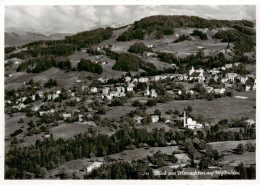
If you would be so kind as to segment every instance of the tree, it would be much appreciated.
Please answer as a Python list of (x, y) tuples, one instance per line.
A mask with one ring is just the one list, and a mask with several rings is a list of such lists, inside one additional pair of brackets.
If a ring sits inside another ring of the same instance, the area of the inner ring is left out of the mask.
[(243, 154), (244, 150), (244, 147), (242, 143), (241, 143), (239, 144), (238, 144), (235, 150), (236, 150), (236, 152), (240, 153), (238, 154)]

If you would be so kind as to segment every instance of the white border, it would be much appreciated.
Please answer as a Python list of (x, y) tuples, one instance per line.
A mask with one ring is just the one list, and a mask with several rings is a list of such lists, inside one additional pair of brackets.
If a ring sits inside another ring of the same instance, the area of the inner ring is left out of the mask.
[[(156, 184), (160, 185), (163, 184), (175, 184), (188, 185), (193, 184), (204, 185), (202, 184), (209, 185), (209, 184), (216, 185), (224, 185), (226, 184), (241, 185), (246, 183), (247, 185), (260, 184), (259, 155), (260, 154), (259, 149), (259, 125), (256, 129), (257, 135), (256, 143), (257, 147), (256, 154), (256, 161), (257, 167), (256, 176), (257, 180), (158, 180), (136, 180), (132, 181), (120, 180), (61, 180), (63, 181), (55, 180), (4, 180), (4, 119), (4, 50), (4, 6), (9, 5), (256, 5), (256, 18), (260, 18), (260, 0), (220, 0), (216, 1), (208, 0), (173, 0), (175, 1), (167, 0), (97, 0), (93, 1), (87, 0), (0, 0), (0, 59), (1, 63), (0, 70), (1, 78), (0, 94), (1, 98), (0, 99), (0, 184), (26, 184), (30, 185), (41, 184), (61, 184), (63, 185), (75, 183), (80, 184), (111, 184), (115, 185), (128, 184), (126, 185), (139, 184), (147, 185)], [(258, 62), (256, 66), (257, 72), (257, 88), (256, 97), (260, 97), (260, 90), (259, 92), (260, 82), (258, 72), (260, 72), (260, 67)], [(256, 103), (257, 107), (256, 114), (256, 123), (258, 124), (260, 120), (259, 109), (259, 98), (256, 98)], [(257, 24), (256, 28), (257, 32), (257, 46), (260, 44), (259, 35), (260, 24), (259, 23), (259, 19), (257, 19)], [(259, 47), (257, 47), (257, 61), (260, 59), (259, 52)]]

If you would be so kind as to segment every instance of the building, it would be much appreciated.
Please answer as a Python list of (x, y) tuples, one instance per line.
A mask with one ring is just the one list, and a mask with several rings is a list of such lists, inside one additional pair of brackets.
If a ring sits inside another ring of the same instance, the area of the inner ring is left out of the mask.
[(132, 83), (130, 83), (127, 87), (127, 91), (130, 92), (132, 92), (134, 87), (136, 86)]
[(140, 116), (136, 116), (133, 118), (137, 123), (141, 123), (141, 122), (143, 119), (144, 118)]
[(139, 82), (143, 83), (147, 83), (149, 80), (149, 79), (144, 77), (140, 77), (139, 80)]
[(93, 87), (90, 89), (91, 93), (97, 93), (97, 88), (95, 87)]
[(198, 128), (202, 128), (202, 124), (197, 123), (194, 119), (193, 121), (192, 118), (186, 117), (186, 111), (184, 111), (184, 117), (182, 119), (184, 124), (184, 128), (194, 129)]
[(63, 114), (63, 117), (64, 119), (71, 118), (71, 114)]
[(225, 65), (226, 69), (232, 68), (233, 65), (231, 64), (227, 64)]
[(151, 97), (157, 97), (157, 94), (155, 90), (153, 88), (151, 91)]
[(226, 76), (227, 77), (229, 81), (234, 82), (236, 77), (239, 76), (235, 73), (227, 73)]
[(102, 90), (102, 94), (104, 95), (108, 95), (109, 93), (110, 88), (108, 87), (104, 87)]
[(144, 94), (145, 96), (149, 96), (150, 94), (149, 86), (148, 88), (147, 86), (146, 92)]
[(251, 87), (252, 86), (247, 85), (246, 86), (245, 90), (248, 91), (250, 91)]
[(127, 82), (127, 83), (131, 81), (131, 77), (127, 77), (129, 76), (125, 77), (125, 82)]
[(225, 88), (216, 88), (218, 89), (214, 89), (213, 92), (216, 94), (224, 94), (225, 92)]
[(159, 116), (157, 115), (151, 115), (152, 124), (153, 123), (155, 123), (159, 121)]
[(201, 83), (204, 83), (205, 79), (205, 76), (203, 75), (204, 71), (205, 70), (201, 69), (195, 70), (193, 66), (190, 71), (189, 69), (189, 80), (196, 80)]
[(205, 88), (207, 91), (207, 93), (211, 93), (213, 91), (213, 87), (207, 86), (205, 86)]

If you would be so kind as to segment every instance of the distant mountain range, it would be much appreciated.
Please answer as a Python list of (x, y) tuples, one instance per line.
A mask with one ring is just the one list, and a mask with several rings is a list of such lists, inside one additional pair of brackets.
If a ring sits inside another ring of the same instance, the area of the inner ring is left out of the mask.
[(65, 36), (72, 35), (72, 33), (44, 33), (46, 34), (39, 33), (36, 31), (31, 30), (25, 31), (17, 29), (7, 29), (5, 32), (5, 47), (20, 46), (34, 41), (43, 40), (59, 40), (64, 38)]
[[(43, 30), (32, 29), (24, 28), (20, 29), (16, 28), (6, 28), (5, 31), (5, 47), (21, 46), (28, 43), (40, 40), (57, 40), (64, 39), (65, 36), (67, 36), (75, 34), (76, 33), (54, 33), (49, 31)], [(90, 30), (102, 27), (104, 28), (110, 26), (108, 27), (116, 28), (120, 27), (125, 25), (126, 24), (118, 23), (114, 23), (110, 25), (98, 25), (94, 27), (89, 28), (88, 30)]]

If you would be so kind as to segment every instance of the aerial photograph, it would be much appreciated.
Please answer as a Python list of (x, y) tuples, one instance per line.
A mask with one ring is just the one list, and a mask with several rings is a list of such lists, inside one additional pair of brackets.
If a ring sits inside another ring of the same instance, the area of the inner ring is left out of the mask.
[(85, 180), (102, 179), (106, 180), (117, 179), (159, 179), (184, 180), (223, 179), (256, 179), (256, 5), (248, 5), (92, 5), (9, 5), (5, 7), (4, 42), (4, 154), (4, 176), (5, 180), (18, 179), (51, 180), (76, 179)]

